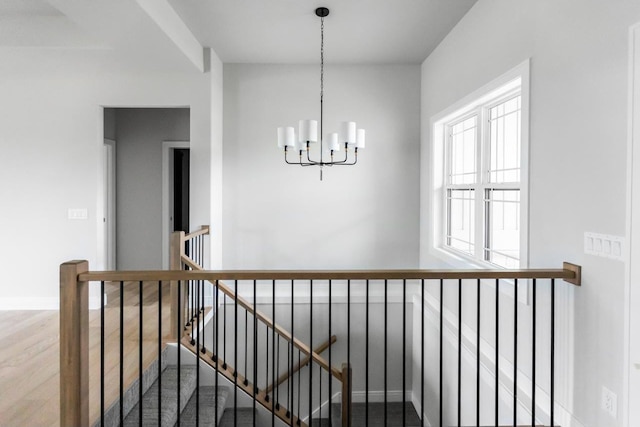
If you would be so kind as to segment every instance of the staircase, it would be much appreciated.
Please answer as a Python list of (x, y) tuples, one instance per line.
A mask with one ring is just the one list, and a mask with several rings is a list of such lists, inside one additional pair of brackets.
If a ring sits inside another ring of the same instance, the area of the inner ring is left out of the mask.
[[(216, 311), (228, 301), (232, 301), (236, 308), (245, 312), (245, 316), (251, 316), (255, 328), (266, 326), (267, 334), (272, 336), (272, 346), (276, 342), (284, 341), (287, 351), (291, 350), (292, 356), (296, 350), (301, 355), (300, 362), (296, 367), (293, 362), (283, 374), (273, 378), (273, 383), (260, 388), (247, 377), (248, 372), (243, 372), (226, 360), (215, 354), (210, 346), (206, 348), (196, 341), (200, 332), (204, 328), (203, 319), (187, 307), (183, 310), (186, 318), (182, 323), (186, 325), (181, 342), (182, 347), (187, 349), (201, 361), (205, 363), (219, 375), (229, 381), (234, 388), (243, 392), (275, 417), (287, 425), (303, 427), (309, 426), (293, 412), (294, 410), (276, 399), (278, 387), (305, 367), (319, 366), (325, 373), (330, 372), (332, 379), (339, 381), (342, 385), (342, 393), (346, 398), (350, 393), (349, 389), (351, 380), (350, 369), (346, 366), (340, 371), (319, 355), (337, 341), (335, 335), (315, 349), (296, 338), (288, 331), (276, 323), (266, 314), (256, 309), (255, 304), (239, 296), (236, 292), (236, 287), (228, 285), (221, 281), (209, 281), (215, 298), (214, 302), (216, 321), (214, 328), (219, 335), (218, 322), (220, 314)], [(172, 236), (172, 251), (177, 259), (173, 265), (193, 272), (203, 271), (202, 263), (197, 256), (202, 251), (191, 249), (185, 251), (185, 243), (191, 239), (177, 231)], [(187, 286), (183, 301), (196, 302), (196, 307), (200, 307), (200, 291), (197, 285), (193, 287)], [(335, 424), (336, 426), (347, 425), (347, 422)], [(208, 227), (203, 232), (208, 235)], [(236, 335), (233, 339), (239, 339)]]
[[(197, 394), (197, 375), (195, 366), (183, 365), (180, 370), (180, 411), (178, 411), (177, 401), (178, 370), (176, 366), (167, 366), (163, 359), (160, 381), (158, 377), (158, 365), (156, 361), (143, 375), (143, 382), (142, 417), (140, 417), (140, 402), (138, 402), (138, 386), (137, 381), (125, 392), (123, 402), (123, 411), (124, 419), (122, 424), (126, 427), (132, 427), (141, 425), (171, 427), (177, 424), (178, 418), (180, 412), (180, 425), (189, 427), (198, 425), (202, 427), (227, 426), (249, 427), (253, 425), (253, 410), (249, 408), (237, 408), (238, 422), (234, 425), (234, 409), (225, 407), (230, 393), (228, 387), (200, 386)], [(120, 403), (118, 399), (105, 413), (105, 427), (120, 426)], [(161, 422), (158, 421), (158, 409), (161, 404)], [(216, 401), (218, 406), (217, 411), (218, 415), (216, 424)], [(101, 426), (98, 421), (93, 427)], [(197, 401), (199, 396), (199, 406)]]

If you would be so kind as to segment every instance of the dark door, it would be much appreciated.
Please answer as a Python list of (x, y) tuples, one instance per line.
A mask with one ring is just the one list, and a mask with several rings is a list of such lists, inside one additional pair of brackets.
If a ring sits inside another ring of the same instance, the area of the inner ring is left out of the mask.
[(189, 149), (174, 149), (174, 157), (173, 196), (173, 217), (174, 231), (180, 231), (189, 232), (189, 188), (190, 154)]

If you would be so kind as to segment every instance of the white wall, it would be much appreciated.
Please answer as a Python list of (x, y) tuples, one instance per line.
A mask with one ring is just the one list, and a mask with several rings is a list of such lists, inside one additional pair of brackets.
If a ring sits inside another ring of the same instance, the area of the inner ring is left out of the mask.
[[(190, 107), (191, 153), (204, 160), (192, 163), (193, 224), (211, 224), (211, 122), (212, 118), (211, 95), (216, 89), (210, 76), (197, 72), (167, 72), (136, 69), (109, 59), (109, 51), (59, 50), (52, 51), (7, 49), (0, 52), (0, 144), (4, 151), (0, 158), (0, 198), (2, 204), (0, 226), (0, 269), (3, 273), (3, 285), (0, 289), (1, 308), (57, 308), (59, 264), (70, 259), (88, 259), (91, 267), (97, 265), (98, 208), (101, 199), (99, 159), (103, 135), (103, 106), (174, 107)], [(67, 208), (88, 208), (89, 219), (85, 221), (71, 221), (67, 219)]]
[[(227, 298), (226, 311), (224, 305), (219, 309), (221, 314), (218, 323), (218, 346), (220, 357), (239, 370), (240, 374), (248, 373), (248, 377), (253, 383), (253, 318), (249, 316), (247, 330), (248, 341), (247, 350), (247, 371), (245, 371), (245, 311), (240, 307), (238, 311), (238, 362), (236, 366), (234, 351), (235, 311), (233, 301)], [(377, 293), (371, 296), (369, 311), (369, 398), (371, 402), (384, 401), (384, 305), (379, 290), (383, 286), (381, 282), (372, 282), (371, 290)], [(388, 306), (387, 369), (387, 397), (389, 401), (402, 401), (402, 358), (403, 354), (402, 325), (402, 303), (396, 298), (390, 298)], [(366, 307), (362, 300), (353, 299), (351, 307), (350, 337), (351, 341), (350, 356), (354, 394), (353, 399), (357, 402), (365, 402), (366, 346)], [(345, 298), (337, 298), (331, 309), (331, 334), (336, 336), (337, 340), (331, 348), (331, 364), (338, 369), (347, 361), (347, 344), (349, 335), (347, 327), (348, 312)], [(258, 357), (257, 384), (263, 390), (266, 383), (271, 384), (273, 355), (272, 329), (268, 329), (269, 353), (266, 353), (266, 325), (258, 321)], [(329, 320), (327, 299), (315, 298), (313, 309), (313, 348), (329, 340)], [(276, 316), (276, 324), (291, 333), (291, 309), (289, 283), (277, 283)], [(304, 299), (294, 304), (294, 336), (305, 344), (309, 345), (310, 317), (308, 300)], [(406, 360), (406, 389), (410, 391), (412, 374), (411, 356), (412, 352), (412, 306), (408, 297), (406, 307), (406, 339), (404, 353)], [(318, 394), (321, 388), (323, 402), (328, 401), (328, 373), (323, 369), (321, 379), (318, 365), (314, 364), (313, 380), (313, 411), (318, 410), (320, 398)], [(301, 414), (308, 414), (309, 368), (303, 368), (300, 380)], [(279, 375), (287, 372), (289, 365), (286, 342), (280, 339)], [(268, 318), (272, 318), (271, 297), (258, 299), (257, 309)], [(214, 338), (215, 321), (210, 321), (204, 335), (205, 347), (210, 349)], [(243, 292), (252, 285), (245, 282), (238, 287), (248, 301), (252, 301), (251, 290)], [(283, 383), (279, 392), (282, 403), (286, 401), (288, 383)], [(341, 391), (341, 382), (334, 380), (332, 384), (332, 397)], [(326, 284), (315, 283), (314, 297), (325, 290)], [(227, 350), (224, 350), (224, 328), (226, 324)], [(329, 349), (320, 355), (329, 362)], [(296, 394), (298, 389), (298, 376), (294, 376)], [(269, 283), (260, 283), (259, 287), (271, 288)], [(297, 365), (298, 356), (297, 349), (294, 355), (294, 365)], [(297, 282), (297, 289), (306, 287), (304, 283)], [(364, 284), (354, 282), (354, 287), (363, 288)], [(334, 289), (338, 288), (340, 284), (333, 284)], [(406, 400), (412, 399), (409, 392)], [(268, 357), (269, 366), (265, 366)]]
[[(422, 138), (421, 183), (424, 196), (430, 185), (430, 118), (526, 59), (531, 58), (529, 265), (533, 267), (560, 267), (563, 260), (583, 265), (583, 287), (575, 290), (559, 283), (559, 312), (569, 316), (562, 320), (565, 335), (559, 338), (563, 351), (575, 357), (568, 366), (560, 366), (561, 371), (568, 374), (569, 394), (557, 398), (573, 415), (574, 419), (586, 425), (610, 426), (621, 425), (621, 416), (614, 420), (600, 409), (601, 386), (605, 386), (621, 397), (623, 393), (623, 358), (624, 270), (621, 262), (583, 255), (583, 232), (590, 231), (623, 236), (625, 232), (625, 189), (626, 179), (628, 27), (640, 20), (640, 4), (636, 2), (568, 1), (534, 1), (480, 0), (422, 65)], [(421, 266), (427, 267), (436, 263), (428, 255), (430, 200), (423, 196), (421, 203)], [(540, 298), (549, 298), (546, 291)]]
[[(222, 231), (223, 211), (222, 207), (223, 197), (223, 102), (223, 64), (213, 49), (209, 49), (204, 52), (208, 58), (210, 81), (210, 133), (210, 145), (207, 150), (192, 150), (191, 154), (197, 157), (191, 160), (193, 166), (205, 168), (209, 171), (210, 193), (208, 201), (209, 209), (211, 214), (209, 243), (210, 251), (208, 258), (211, 262), (209, 267), (213, 269), (220, 269), (222, 265), (222, 255), (223, 251), (222, 240)], [(195, 179), (202, 179), (200, 176)]]
[[(168, 254), (163, 254), (162, 239), (163, 230), (162, 225), (162, 159), (163, 141), (189, 141), (189, 110), (184, 108), (143, 108), (116, 108), (116, 124), (117, 158), (116, 162), (117, 208), (117, 269), (122, 270), (162, 269), (162, 261)], [(194, 229), (202, 224), (195, 224)]]
[(319, 68), (311, 65), (226, 65), (224, 69), (224, 202), (223, 259), (225, 268), (270, 269), (292, 268), (301, 269), (318, 269), (409, 268), (417, 266), (418, 241), (420, 88), (419, 67), (414, 65), (325, 66), (325, 132), (338, 131), (340, 120), (354, 120), (367, 131), (367, 148), (361, 151), (357, 166), (327, 168), (321, 183), (318, 168), (305, 168), (285, 164), (283, 152), (276, 145), (277, 126), (297, 126), (299, 119), (319, 119)]

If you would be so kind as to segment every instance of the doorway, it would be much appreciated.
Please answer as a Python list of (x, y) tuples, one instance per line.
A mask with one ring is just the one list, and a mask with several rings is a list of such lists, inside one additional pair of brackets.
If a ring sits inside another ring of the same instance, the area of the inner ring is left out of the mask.
[(163, 230), (162, 234), (163, 258), (163, 269), (169, 269), (169, 245), (171, 233), (175, 231), (183, 231), (188, 234), (190, 227), (189, 219), (190, 215), (189, 207), (190, 203), (190, 156), (189, 141), (164, 141), (163, 146)]
[[(162, 268), (169, 251), (162, 245), (172, 230), (164, 221), (164, 214), (170, 210), (165, 204), (165, 181), (173, 183), (174, 179), (173, 173), (174, 153), (171, 158), (164, 159), (166, 146), (165, 141), (190, 141), (190, 109), (185, 107), (167, 108), (153, 108), (103, 107), (104, 140), (113, 140), (113, 145), (108, 141), (103, 150), (105, 172), (101, 174), (102, 185), (100, 191), (104, 191), (104, 197), (100, 195), (98, 204), (104, 206), (104, 219), (100, 217), (98, 250), (100, 260), (111, 269), (128, 270), (158, 270)], [(178, 214), (181, 228), (189, 225), (189, 159), (186, 151), (176, 154), (179, 175), (175, 180), (182, 186), (178, 192), (178, 201), (187, 205)], [(188, 142), (177, 142), (173, 148), (189, 148)], [(164, 176), (170, 162), (172, 176)], [(167, 218), (174, 218), (173, 208)], [(108, 222), (108, 211), (114, 217)], [(111, 162), (111, 166), (107, 166), (106, 162)], [(173, 189), (171, 195), (173, 205)]]
[(116, 171), (115, 167), (116, 151), (116, 144), (115, 140), (105, 138), (103, 149), (103, 170), (104, 190), (103, 194), (104, 198), (103, 216), (104, 256), (104, 269), (113, 271), (116, 267), (116, 248), (115, 244), (116, 238)]
[(173, 224), (172, 231), (183, 231), (189, 234), (189, 186), (190, 158), (190, 152), (188, 148), (173, 148), (173, 185), (169, 187), (173, 197), (171, 217)]

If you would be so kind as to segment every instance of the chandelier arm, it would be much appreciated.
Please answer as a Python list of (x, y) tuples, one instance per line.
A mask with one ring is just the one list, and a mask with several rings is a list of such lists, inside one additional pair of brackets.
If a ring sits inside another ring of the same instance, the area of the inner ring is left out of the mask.
[(355, 165), (357, 162), (357, 146), (355, 149), (355, 157), (353, 162), (351, 163), (345, 163), (339, 162), (341, 163), (335, 163), (335, 165), (340, 166), (344, 165), (347, 166)]
[(285, 162), (288, 164), (292, 165), (309, 166), (316, 165), (316, 163), (303, 163), (301, 159), (297, 162), (294, 161), (294, 162), (288, 160), (287, 155), (288, 152), (285, 148)]
[(335, 164), (346, 164), (348, 160), (348, 148), (346, 143), (345, 145), (345, 155), (344, 160), (337, 161), (333, 162), (333, 161), (330, 163)]
[(308, 146), (306, 152), (307, 154), (307, 162), (309, 162), (311, 164), (319, 165), (323, 165), (324, 163), (321, 155), (320, 161), (316, 161), (311, 159), (310, 156), (310, 151)]

